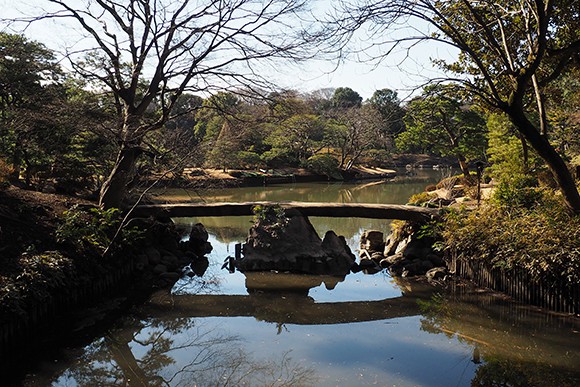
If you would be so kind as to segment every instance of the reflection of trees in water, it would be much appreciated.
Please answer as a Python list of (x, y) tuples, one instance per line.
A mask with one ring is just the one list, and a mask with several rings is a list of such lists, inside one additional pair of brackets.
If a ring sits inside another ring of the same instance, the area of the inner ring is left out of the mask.
[(476, 372), (470, 384), (474, 387), (502, 386), (519, 387), (543, 387), (548, 385), (552, 386), (567, 387), (577, 387), (580, 380), (568, 371), (559, 369), (555, 370), (549, 366), (535, 363), (529, 363), (489, 357), (491, 358), (486, 358), (486, 363), (479, 367)]
[(242, 349), (242, 342), (239, 337), (220, 332), (216, 327), (210, 327), (188, 317), (168, 320), (152, 319), (144, 321), (135, 320), (127, 321), (125, 328), (111, 331), (103, 338), (90, 345), (77, 363), (63, 374), (58, 381), (61, 384), (75, 383), (81, 385), (181, 386), (204, 385), (211, 386), (236, 386), (240, 385), (279, 386), (311, 385), (316, 383), (315, 373), (313, 369), (301, 366), (286, 353), (278, 359), (260, 360), (254, 359)]
[(222, 285), (223, 277), (214, 272), (217, 268), (217, 265), (212, 265), (212, 271), (203, 273), (203, 277), (189, 277), (180, 279), (174, 286), (171, 291), (173, 295), (190, 294), (217, 294), (221, 291)]
[[(192, 225), (199, 222), (203, 224), (211, 235), (219, 242), (227, 245), (228, 244), (243, 242), (247, 237), (252, 224), (251, 217), (235, 216), (227, 217), (210, 217), (188, 218), (179, 218), (175, 220), (178, 225), (185, 230), (189, 230)], [(390, 220), (370, 219), (356, 218), (358, 219), (310, 217), (309, 219), (315, 228), (321, 239), (328, 230), (334, 230), (338, 235), (342, 235), (349, 239), (355, 237), (359, 237), (364, 230), (380, 230), (387, 234), (390, 230)], [(353, 239), (354, 244), (358, 244), (359, 241)]]
[(421, 330), (435, 334), (444, 334), (450, 338), (454, 338), (473, 347), (473, 356), (469, 360), (476, 364), (480, 364), (472, 381), (472, 386), (543, 386), (547, 385), (576, 386), (580, 384), (580, 372), (577, 368), (578, 350), (580, 343), (576, 335), (570, 333), (578, 323), (573, 320), (555, 316), (492, 296), (488, 296), (463, 291), (445, 295), (437, 294), (428, 302), (419, 301), (422, 312)]

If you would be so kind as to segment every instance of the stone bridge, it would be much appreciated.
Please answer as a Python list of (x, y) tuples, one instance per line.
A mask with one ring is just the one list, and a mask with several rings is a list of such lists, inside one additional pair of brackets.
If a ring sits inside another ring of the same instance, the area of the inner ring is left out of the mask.
[(253, 207), (258, 206), (279, 206), (285, 209), (297, 209), (303, 216), (326, 217), (363, 218), (384, 219), (396, 219), (420, 222), (428, 221), (439, 216), (439, 209), (421, 207), (406, 205), (359, 203), (326, 203), (290, 201), (280, 202), (257, 201), (255, 202), (227, 203), (184, 203), (139, 205), (130, 214), (133, 218), (154, 216), (155, 217), (206, 217), (229, 216), (246, 216), (253, 215)]

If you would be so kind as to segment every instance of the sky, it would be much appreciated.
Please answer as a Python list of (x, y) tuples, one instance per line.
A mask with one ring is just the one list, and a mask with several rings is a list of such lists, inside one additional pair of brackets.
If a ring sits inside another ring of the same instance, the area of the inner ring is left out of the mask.
[[(350, 58), (339, 64), (330, 60), (313, 60), (303, 64), (299, 67), (293, 66), (281, 66), (268, 75), (280, 88), (297, 90), (306, 93), (320, 89), (326, 88), (349, 87), (357, 92), (365, 99), (370, 98), (375, 90), (386, 88), (397, 91), (400, 99), (405, 100), (418, 93), (417, 87), (425, 83), (427, 78), (434, 77), (439, 74), (430, 63), (430, 58), (435, 57), (453, 58), (453, 53), (444, 47), (436, 46), (430, 44), (416, 47), (409, 58), (404, 51), (395, 52), (380, 63), (366, 63)], [(49, 48), (55, 50), (62, 48), (62, 42), (70, 38), (71, 28), (66, 29), (55, 22), (47, 22), (42, 25), (32, 25), (23, 33), (30, 39), (40, 41)], [(36, 12), (47, 2), (42, 0), (27, 0), (23, 1), (5, 0), (0, 0), (0, 6), (2, 10), (2, 17), (8, 19), (21, 15), (23, 13)], [(314, 11), (321, 14), (327, 11), (333, 1), (319, 0), (315, 4)], [(0, 23), (0, 29), (9, 32), (15, 32), (5, 29), (4, 25)], [(31, 4), (33, 8), (27, 8), (25, 4)]]

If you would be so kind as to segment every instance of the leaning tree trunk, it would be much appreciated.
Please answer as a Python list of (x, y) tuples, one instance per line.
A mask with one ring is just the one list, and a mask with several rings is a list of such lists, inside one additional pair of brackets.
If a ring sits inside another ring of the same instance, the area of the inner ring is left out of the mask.
[(137, 146), (122, 145), (113, 168), (100, 190), (99, 205), (103, 208), (120, 208), (128, 192), (128, 185), (134, 176), (136, 163), (138, 156), (142, 153), (142, 149)]
[(468, 179), (470, 178), (470, 173), (469, 168), (467, 164), (466, 159), (462, 154), (458, 154), (457, 157), (460, 168), (465, 178)]
[(549, 142), (546, 136), (542, 135), (526, 116), (523, 110), (517, 106), (511, 106), (505, 110), (512, 122), (517, 129), (527, 140), (545, 162), (552, 173), (563, 195), (565, 201), (571, 212), (576, 214), (580, 214), (580, 196), (573, 177), (565, 162)]

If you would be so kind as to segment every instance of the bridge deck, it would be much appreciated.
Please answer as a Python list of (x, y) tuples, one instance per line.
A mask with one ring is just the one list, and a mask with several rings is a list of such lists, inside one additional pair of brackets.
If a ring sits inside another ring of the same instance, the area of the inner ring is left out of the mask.
[(228, 203), (188, 203), (166, 204), (140, 205), (133, 210), (132, 217), (165, 216), (171, 217), (232, 216), (254, 215), (252, 210), (256, 205), (267, 206), (278, 205), (286, 209), (297, 209), (303, 216), (328, 217), (364, 218), (383, 219), (397, 219), (415, 221), (426, 221), (439, 216), (439, 210), (430, 208), (405, 205), (358, 203), (325, 203), (289, 201), (285, 202), (276, 202), (258, 201), (256, 202)]

